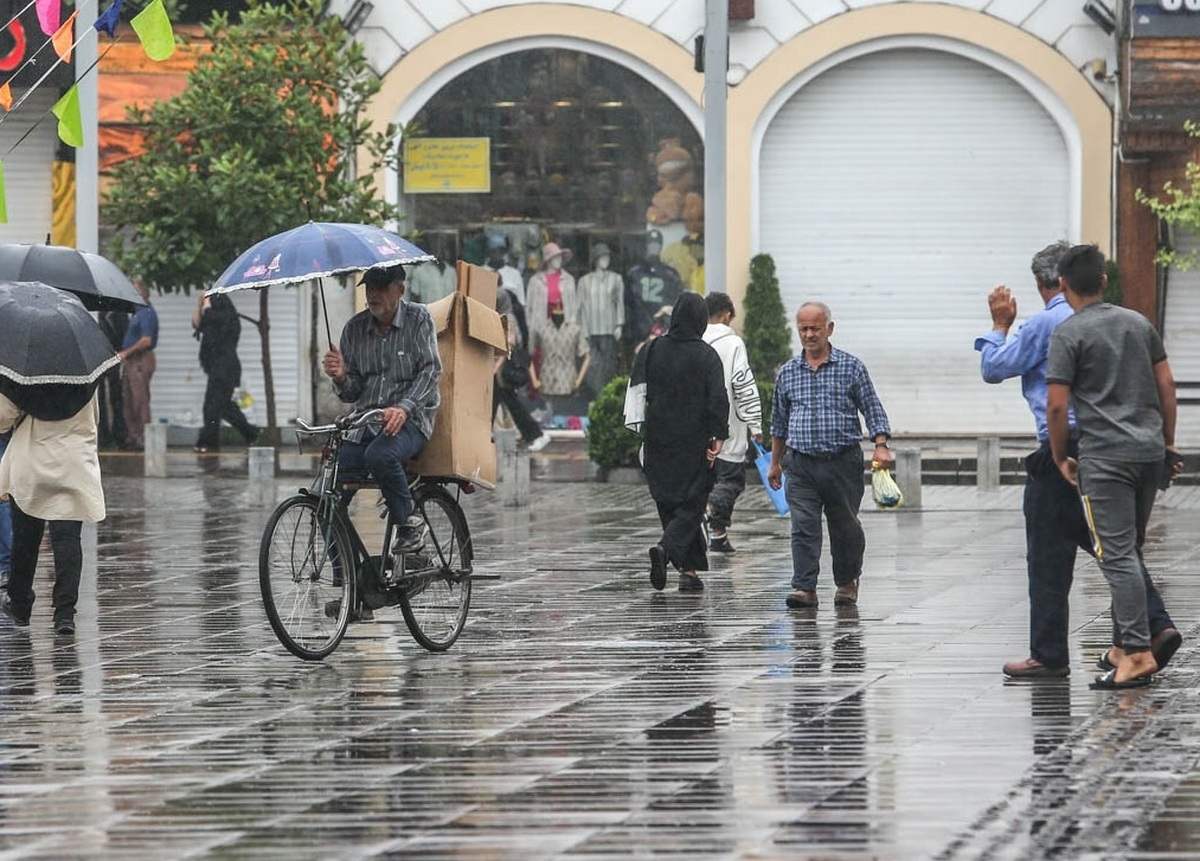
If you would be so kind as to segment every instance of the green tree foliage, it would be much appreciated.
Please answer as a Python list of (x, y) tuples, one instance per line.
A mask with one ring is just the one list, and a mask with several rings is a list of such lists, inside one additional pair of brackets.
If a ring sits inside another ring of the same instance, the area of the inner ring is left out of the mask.
[[(1182, 187), (1168, 180), (1164, 183), (1161, 193), (1153, 198), (1139, 188), (1135, 193), (1137, 200), (1148, 207), (1158, 218), (1172, 226), (1181, 228), (1194, 235), (1200, 235), (1200, 164), (1190, 160), (1185, 168), (1184, 181)], [(1159, 248), (1155, 261), (1161, 265), (1184, 269), (1193, 268), (1197, 263), (1196, 254), (1180, 254), (1172, 248)], [(1200, 122), (1188, 121), (1184, 125), (1185, 131), (1193, 138), (1200, 138)]]
[(752, 258), (750, 265), (750, 279), (744, 302), (744, 321), (743, 334), (751, 367), (757, 379), (773, 381), (779, 366), (791, 356), (790, 331), (779, 288), (773, 258), (767, 254), (758, 254)]
[[(130, 110), (129, 121), (145, 130), (147, 152), (116, 167), (104, 211), (106, 223), (119, 229), (111, 254), (126, 271), (140, 275), (159, 292), (188, 291), (211, 283), (241, 252), (263, 238), (313, 220), (381, 223), (398, 215), (375, 186), (376, 170), (397, 160), (398, 128), (373, 131), (362, 115), (381, 83), (368, 66), (361, 47), (347, 35), (336, 17), (323, 17), (321, 0), (250, 1), (238, 24), (230, 24), (228, 14), (215, 12), (203, 30), (213, 49), (201, 54), (183, 92), (174, 98)], [(269, 425), (276, 428), (269, 348), (268, 289), (260, 292), (259, 328), (262, 343)]]
[(619, 467), (634, 466), (638, 465), (638, 454), (641, 444), (641, 436), (627, 430), (624, 421), (624, 398), (629, 379), (627, 376), (618, 376), (609, 381), (590, 405), (588, 412), (587, 453), (589, 458), (605, 471)]

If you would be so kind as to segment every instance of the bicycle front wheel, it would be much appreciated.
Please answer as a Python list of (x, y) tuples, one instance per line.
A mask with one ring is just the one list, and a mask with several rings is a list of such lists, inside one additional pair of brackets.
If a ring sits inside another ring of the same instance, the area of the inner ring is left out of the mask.
[(406, 558), (406, 567), (418, 556), (428, 566), (404, 574), (405, 587), (401, 593), (401, 609), (406, 623), (414, 639), (429, 651), (444, 651), (454, 643), (464, 627), (469, 607), (472, 588), (471, 575), (472, 553), (466, 520), (457, 502), (438, 486), (422, 486), (414, 494), (415, 511), (424, 519), (429, 528), (425, 550)]
[(260, 586), (267, 617), (278, 639), (293, 654), (305, 660), (320, 660), (332, 652), (344, 636), (354, 604), (354, 581), (349, 544), (337, 522), (319, 509), (317, 498), (297, 495), (282, 502), (272, 514), (265, 529), (260, 548)]

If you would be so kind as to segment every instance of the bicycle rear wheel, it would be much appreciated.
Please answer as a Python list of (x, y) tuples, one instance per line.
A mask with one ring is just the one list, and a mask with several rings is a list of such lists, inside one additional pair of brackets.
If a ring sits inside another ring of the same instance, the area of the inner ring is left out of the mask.
[(347, 541), (339, 525), (319, 510), (317, 498), (302, 495), (289, 498), (279, 505), (269, 518), (260, 547), (260, 586), (267, 617), (278, 639), (291, 652), (304, 660), (320, 660), (332, 652), (344, 636), (354, 604), (354, 576), (346, 576), (352, 569), (352, 558)]
[(472, 586), (471, 576), (472, 552), (466, 520), (457, 502), (440, 487), (429, 485), (416, 488), (414, 495), (415, 511), (424, 519), (429, 528), (425, 549), (418, 554), (409, 554), (405, 560), (406, 570), (416, 562), (425, 566), (404, 572), (400, 606), (406, 623), (414, 639), (429, 651), (444, 651), (454, 643), (463, 629), (469, 608)]

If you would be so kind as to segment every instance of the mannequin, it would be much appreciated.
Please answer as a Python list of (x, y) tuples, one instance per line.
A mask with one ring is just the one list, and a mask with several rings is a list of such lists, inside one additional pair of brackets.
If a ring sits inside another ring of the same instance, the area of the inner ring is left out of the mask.
[(527, 319), (531, 329), (536, 328), (540, 322), (549, 319), (550, 309), (556, 304), (561, 304), (565, 318), (569, 322), (577, 324), (579, 319), (577, 292), (574, 278), (562, 266), (571, 259), (571, 252), (550, 241), (542, 247), (542, 267), (530, 279), (526, 286), (527, 308)]
[(580, 323), (588, 342), (592, 359), (586, 381), (592, 397), (596, 396), (607, 382), (616, 374), (618, 363), (618, 343), (625, 320), (622, 277), (610, 270), (611, 252), (606, 243), (600, 242), (593, 247), (591, 254), (592, 271), (581, 277), (578, 288)]
[(550, 316), (534, 323), (531, 332), (531, 353), (541, 349), (541, 364), (530, 368), (531, 386), (546, 397), (566, 400), (578, 392), (586, 376), (591, 360), (588, 341), (579, 325), (565, 318), (565, 309), (559, 304), (552, 306)]
[(665, 313), (669, 315), (670, 309), (683, 291), (683, 284), (677, 271), (659, 258), (663, 248), (662, 233), (657, 230), (651, 230), (647, 233), (646, 248), (646, 259), (633, 267), (628, 273), (625, 280), (626, 323), (624, 330), (625, 339), (636, 345), (642, 342), (649, 336), (655, 318)]
[(408, 287), (406, 296), (411, 300), (425, 304), (429, 304), (455, 292), (457, 281), (455, 266), (440, 259), (416, 264), (410, 271), (407, 278)]

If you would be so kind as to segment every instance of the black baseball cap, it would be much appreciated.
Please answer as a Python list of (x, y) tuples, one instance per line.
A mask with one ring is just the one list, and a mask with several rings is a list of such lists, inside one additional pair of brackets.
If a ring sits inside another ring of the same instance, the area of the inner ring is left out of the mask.
[(367, 269), (364, 273), (358, 284), (374, 287), (385, 287), (394, 281), (398, 280), (402, 282), (405, 280), (405, 271), (401, 264), (388, 267), (375, 267)]

